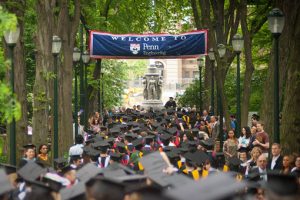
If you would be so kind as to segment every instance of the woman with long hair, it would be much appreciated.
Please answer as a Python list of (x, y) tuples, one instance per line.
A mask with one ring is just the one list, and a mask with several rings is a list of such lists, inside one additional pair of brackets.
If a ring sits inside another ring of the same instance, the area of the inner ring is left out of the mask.
[(246, 126), (242, 128), (242, 134), (239, 138), (238, 140), (239, 142), (238, 149), (245, 148), (247, 148), (248, 150), (251, 134), (251, 132), (250, 127)]
[(250, 153), (251, 158), (247, 161), (247, 166), (246, 170), (245, 175), (248, 175), (249, 170), (255, 166), (256, 166), (256, 162), (259, 156), (262, 154), (262, 150), (258, 147), (254, 147)]
[(238, 141), (235, 136), (233, 130), (230, 130), (228, 133), (228, 138), (224, 143), (223, 147), (223, 151), (225, 158), (226, 165), (230, 164), (229, 163), (228, 161), (230, 157), (232, 157), (237, 156), (238, 142)]
[(280, 172), (283, 174), (290, 174), (290, 173), (292, 169), (291, 160), (292, 160), (289, 155), (285, 155), (284, 157), (283, 155), (283, 159), (282, 163), (283, 161), (283, 166)]
[(45, 144), (41, 144), (38, 149), (38, 157), (37, 155), (38, 160), (45, 162), (48, 162), (49, 161), (48, 154), (48, 146)]

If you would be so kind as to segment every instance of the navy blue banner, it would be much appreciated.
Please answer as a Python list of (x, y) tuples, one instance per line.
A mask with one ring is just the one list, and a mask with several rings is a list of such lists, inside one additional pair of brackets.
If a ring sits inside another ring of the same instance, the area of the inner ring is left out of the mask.
[(140, 34), (142, 35), (134, 34), (114, 34), (92, 31), (90, 33), (90, 56), (93, 58), (109, 58), (113, 59), (126, 58), (149, 58), (153, 57), (158, 58), (180, 58), (195, 57), (201, 55), (206, 55), (207, 51), (207, 30), (200, 30), (202, 31), (197, 31), (180, 34), (176, 35), (166, 34)]

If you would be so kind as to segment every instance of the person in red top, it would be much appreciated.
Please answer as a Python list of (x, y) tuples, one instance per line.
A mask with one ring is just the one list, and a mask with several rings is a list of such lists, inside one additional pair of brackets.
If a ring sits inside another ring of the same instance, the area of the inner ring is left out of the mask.
[(270, 146), (269, 142), (269, 138), (268, 134), (264, 131), (264, 126), (263, 128), (264, 124), (261, 122), (257, 122), (257, 129), (256, 138), (254, 142), (253, 143), (254, 146), (258, 146), (262, 151), (265, 156), (268, 157), (268, 151)]

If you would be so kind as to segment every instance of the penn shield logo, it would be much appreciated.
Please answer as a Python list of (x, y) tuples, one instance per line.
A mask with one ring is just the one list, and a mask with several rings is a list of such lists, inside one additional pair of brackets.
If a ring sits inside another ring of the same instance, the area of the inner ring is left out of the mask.
[(140, 44), (133, 43), (131, 44), (130, 45), (130, 51), (135, 55), (139, 53), (140, 49)]

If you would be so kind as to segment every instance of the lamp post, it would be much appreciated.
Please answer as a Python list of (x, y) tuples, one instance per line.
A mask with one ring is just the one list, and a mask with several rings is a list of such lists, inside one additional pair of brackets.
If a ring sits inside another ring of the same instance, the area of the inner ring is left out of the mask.
[(57, 36), (53, 36), (52, 41), (52, 53), (54, 57), (54, 72), (55, 76), (54, 81), (54, 112), (53, 114), (54, 118), (53, 122), (54, 122), (53, 130), (54, 130), (53, 140), (54, 148), (54, 155), (53, 153), (54, 158), (57, 158), (58, 156), (58, 75), (57, 68), (58, 60), (58, 56), (60, 52), (62, 43), (60, 38)]
[(84, 100), (84, 124), (87, 125), (88, 118), (87, 107), (88, 102), (86, 101), (88, 101), (87, 94), (88, 96), (87, 88), (88, 90), (87, 77), (87, 67), (90, 60), (90, 56), (88, 52), (89, 51), (84, 51), (82, 55), (82, 59), (85, 66), (84, 69), (84, 92), (85, 90), (84, 95), (85, 93)]
[(203, 61), (200, 56), (197, 60), (199, 71), (199, 95), (200, 93), (199, 97), (200, 95), (199, 99), (200, 98), (199, 102), (199, 106), (200, 112), (204, 111), (202, 109), (203, 100), (202, 102), (202, 63)]
[(284, 16), (281, 10), (277, 8), (275, 8), (268, 14), (269, 29), (271, 32), (274, 38), (274, 130), (273, 128), (274, 136), (274, 142), (279, 143), (280, 143), (280, 130), (279, 125), (280, 127), (279, 116), (279, 48), (278, 50), (279, 42), (279, 38), (282, 32), (284, 25)]
[(80, 60), (81, 56), (80, 48), (79, 50), (76, 46), (73, 51), (73, 58), (74, 74), (75, 78), (74, 91), (74, 111), (75, 115), (74, 118), (75, 132), (75, 136), (79, 135), (78, 134), (78, 102), (78, 97), (77, 80), (77, 64)]
[(102, 98), (101, 105), (101, 112), (105, 111), (104, 110), (104, 82), (103, 78), (104, 74), (105, 73), (101, 72), (101, 100)]
[[(9, 51), (9, 58), (11, 61), (10, 81), (12, 93), (12, 97), (14, 94), (14, 52), (13, 52), (17, 42), (20, 34), (20, 30), (19, 27), (15, 27), (17, 28), (14, 30), (5, 31), (4, 34), (5, 40), (7, 44)], [(16, 126), (14, 116), (10, 125), (10, 138), (9, 136), (10, 144), (10, 162), (12, 165), (16, 165)]]
[(236, 108), (236, 118), (237, 122), (236, 133), (236, 137), (239, 137), (241, 132), (241, 108), (240, 101), (241, 103), (240, 90), (240, 54), (243, 49), (244, 45), (243, 37), (241, 35), (237, 34), (233, 37), (232, 41), (232, 45), (235, 52), (237, 56), (237, 68), (236, 87), (236, 99), (237, 103)]
[[(220, 82), (222, 81), (218, 80), (219, 84), (217, 84), (218, 94), (218, 102), (220, 121), (219, 133), (220, 147), (221, 151), (223, 147), (223, 134), (224, 136), (223, 127), (223, 120), (224, 116), (223, 111), (223, 105), (221, 92), (222, 92), (220, 88)], [(218, 44), (218, 50), (219, 56), (222, 60), (224, 57), (226, 52), (226, 48), (225, 45), (221, 44)], [(222, 67), (221, 65), (220, 67)]]
[(214, 67), (215, 58), (213, 49), (212, 47), (209, 51), (208, 55), (211, 62), (211, 115), (214, 115), (214, 69), (215, 65)]
[(98, 97), (98, 110), (101, 114), (102, 113), (101, 106), (101, 90), (100, 92), (101, 86), (101, 80), (102, 82), (101, 77), (101, 69), (102, 71), (101, 66), (101, 60), (96, 60), (96, 67), (99, 68), (99, 72), (98, 87), (97, 95)]

